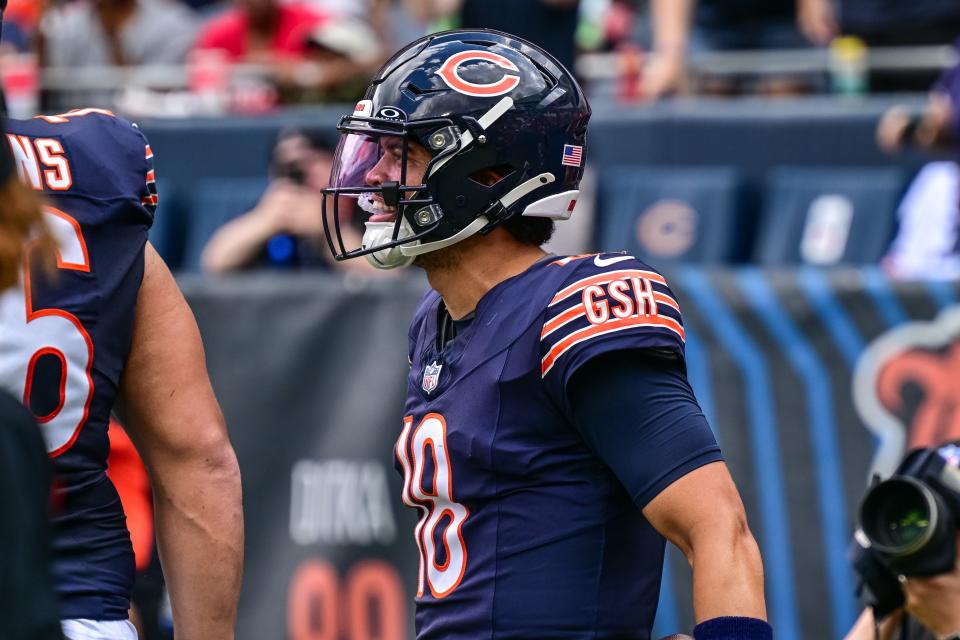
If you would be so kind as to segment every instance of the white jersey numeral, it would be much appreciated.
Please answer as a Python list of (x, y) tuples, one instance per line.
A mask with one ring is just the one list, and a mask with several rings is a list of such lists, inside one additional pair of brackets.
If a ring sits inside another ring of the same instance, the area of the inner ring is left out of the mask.
[[(49, 456), (56, 457), (72, 446), (86, 421), (94, 388), (91, 373), (94, 353), (93, 342), (78, 318), (64, 310), (55, 308), (35, 309), (33, 305), (29, 267), (22, 271), (21, 285), (0, 294), (0, 386), (16, 395), (29, 405), (36, 365), (43, 356), (52, 356), (60, 359), (59, 403), (47, 415), (35, 416), (41, 427)], [(81, 228), (72, 216), (51, 207), (45, 207), (45, 220), (58, 244), (57, 267), (64, 270), (90, 272), (90, 261)]]
[[(453, 474), (446, 444), (446, 424), (442, 415), (428, 413), (414, 430), (412, 417), (405, 417), (403, 430), (397, 442), (395, 452), (404, 471), (403, 501), (406, 505), (421, 509), (421, 517), (415, 528), (415, 538), (420, 554), (420, 569), (418, 573), (418, 597), (424, 594), (424, 581), (435, 598), (442, 598), (450, 594), (461, 582), (467, 566), (467, 551), (462, 534), (462, 526), (469, 516), (469, 509), (453, 499)], [(425, 490), (423, 477), (428, 454), (432, 457), (433, 477), (430, 490)], [(439, 536), (443, 547), (443, 562), (438, 562), (436, 531), (445, 519)]]

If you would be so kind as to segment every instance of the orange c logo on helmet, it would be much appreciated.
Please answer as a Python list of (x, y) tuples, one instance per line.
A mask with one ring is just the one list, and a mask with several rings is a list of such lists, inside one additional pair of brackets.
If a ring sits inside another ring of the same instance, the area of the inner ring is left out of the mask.
[(492, 83), (481, 84), (470, 82), (462, 78), (459, 73), (460, 66), (467, 62), (477, 60), (491, 62), (505, 70), (519, 73), (519, 68), (509, 59), (501, 55), (489, 51), (477, 50), (471, 50), (458, 53), (448, 58), (436, 72), (451, 89), (466, 95), (480, 97), (493, 97), (505, 94), (516, 88), (520, 82), (520, 77), (516, 75), (504, 74), (500, 80)]

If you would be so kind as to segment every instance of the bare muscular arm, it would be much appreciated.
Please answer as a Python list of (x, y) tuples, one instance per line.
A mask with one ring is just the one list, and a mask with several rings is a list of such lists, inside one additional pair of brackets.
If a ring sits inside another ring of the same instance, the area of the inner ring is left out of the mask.
[(159, 551), (173, 606), (175, 630), (178, 638), (210, 640), (233, 639), (243, 560), (243, 524), (239, 470), (222, 415), (208, 378), (203, 348), (196, 322), (167, 267), (150, 244), (146, 245), (145, 272), (138, 299), (132, 346), (122, 380), (118, 411), (147, 466), (153, 486)]
[(766, 619), (762, 562), (758, 547), (749, 529), (740, 497), (724, 462), (715, 462), (701, 467), (678, 479), (647, 504), (643, 512), (652, 525), (684, 553), (693, 570), (693, 595), (695, 616), (698, 623), (721, 616), (736, 616)]

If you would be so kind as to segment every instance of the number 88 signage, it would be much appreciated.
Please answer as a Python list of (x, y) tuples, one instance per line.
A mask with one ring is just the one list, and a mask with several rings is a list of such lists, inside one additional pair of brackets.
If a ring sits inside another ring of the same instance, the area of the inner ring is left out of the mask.
[(337, 571), (326, 559), (312, 558), (301, 563), (291, 581), (288, 594), (287, 617), (287, 636), (292, 640), (404, 640), (408, 634), (406, 608), (407, 604), (402, 584), (395, 568), (385, 561), (369, 559), (355, 563), (342, 581)]

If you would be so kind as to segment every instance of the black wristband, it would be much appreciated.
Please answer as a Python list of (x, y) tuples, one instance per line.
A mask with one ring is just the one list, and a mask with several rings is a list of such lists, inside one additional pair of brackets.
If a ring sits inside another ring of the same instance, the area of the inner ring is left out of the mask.
[(713, 618), (696, 625), (693, 635), (695, 640), (772, 640), (772, 628), (766, 621), (749, 617), (735, 617), (731, 616)]

